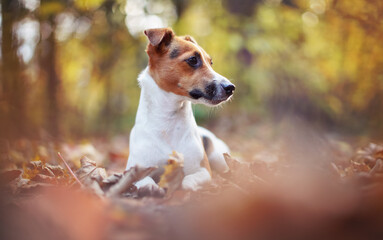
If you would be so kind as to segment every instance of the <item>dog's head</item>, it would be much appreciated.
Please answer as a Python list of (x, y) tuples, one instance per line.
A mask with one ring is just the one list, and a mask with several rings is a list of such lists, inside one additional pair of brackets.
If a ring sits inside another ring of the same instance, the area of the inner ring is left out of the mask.
[(191, 36), (175, 36), (174, 32), (169, 28), (159, 28), (157, 29), (149, 29), (144, 31), (149, 41), (146, 51), (149, 57), (149, 71), (159, 87), (166, 91), (190, 98), (194, 102), (209, 105), (216, 105), (227, 100), (232, 96), (235, 86), (229, 80), (215, 72), (212, 68), (212, 59), (197, 43)]

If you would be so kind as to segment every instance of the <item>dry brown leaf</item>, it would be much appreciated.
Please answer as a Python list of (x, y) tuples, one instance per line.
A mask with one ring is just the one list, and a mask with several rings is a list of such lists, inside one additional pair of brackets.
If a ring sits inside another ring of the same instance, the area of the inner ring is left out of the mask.
[(107, 179), (107, 174), (104, 168), (97, 167), (95, 162), (86, 157), (82, 157), (80, 161), (81, 161), (81, 168), (76, 171), (76, 175), (81, 181), (85, 183), (85, 185), (88, 180), (96, 181), (100, 184), (106, 177)]
[(115, 184), (122, 178), (123, 174), (124, 173), (115, 173), (111, 175), (104, 179), (100, 185), (103, 191), (106, 192), (110, 189), (109, 188)]
[(15, 170), (10, 170), (2, 171), (0, 174), (0, 188), (3, 188), (4, 191), (12, 194), (16, 193), (16, 192), (19, 187), (19, 183), (21, 180), (22, 171), (17, 169)]
[(35, 162), (31, 162), (29, 163), (24, 163), (23, 166), (23, 173), (22, 177), (27, 179), (31, 179), (37, 175), (41, 170), (40, 166)]
[(27, 163), (26, 165), (28, 168), (40, 170), (40, 172), (43, 168), (44, 164), (40, 159), (39, 161), (37, 157), (37, 160), (34, 160)]
[(65, 171), (61, 166), (57, 165), (52, 165), (48, 163), (45, 164), (45, 169), (46, 169), (53, 173), (54, 175), (54, 176), (58, 177), (62, 177), (62, 176), (66, 175)]
[(54, 183), (63, 182), (67, 179), (64, 178), (67, 176), (65, 171), (64, 170), (61, 166), (54, 166), (50, 164), (42, 162), (43, 161), (38, 160), (34, 160), (23, 164), (23, 172), (22, 176), (23, 178), (32, 180), (36, 182), (50, 183)]
[(90, 189), (95, 193), (99, 195), (103, 195), (104, 193), (101, 188), (100, 184), (102, 184), (103, 180), (107, 178), (107, 174), (104, 168), (97, 167), (95, 162), (84, 156), (80, 159), (81, 164), (81, 168), (76, 171), (75, 173), (78, 178), (84, 185), (85, 186)]
[(182, 183), (182, 179), (184, 178), (183, 165), (184, 160), (183, 155), (175, 151), (173, 151), (168, 160), (167, 165), (164, 166), (164, 172), (161, 176), (158, 185), (162, 188), (166, 189), (168, 195), (169, 194), (170, 194), (176, 190)]
[(117, 197), (121, 195), (132, 187), (134, 183), (142, 179), (147, 176), (156, 169), (158, 169), (154, 167), (146, 168), (135, 166), (128, 170), (123, 173), (123, 175), (117, 183), (110, 187), (106, 194), (109, 197)]
[(0, 174), (0, 185), (5, 184), (7, 184), (16, 179), (20, 177), (22, 173), (22, 170), (16, 169), (14, 170), (10, 170), (2, 171)]
[(55, 166), (51, 165), (39, 160), (34, 160), (27, 163), (23, 163), (23, 170), (13, 170), (4, 172), (1, 176), (4, 181), (8, 181), (7, 188), (11, 190), (12, 193), (23, 193), (28, 192), (32, 189), (40, 188), (44, 188), (49, 185), (56, 185), (59, 183), (68, 183), (68, 179), (66, 174), (63, 168), (59, 166)]
[(49, 176), (42, 174), (38, 174), (31, 179), (31, 180), (38, 183), (44, 183), (57, 184), (57, 179), (53, 176), (54, 177), (50, 176)]
[(123, 173), (115, 173), (111, 175), (106, 178), (102, 181), (104, 187), (105, 186), (112, 185), (116, 183), (120, 180), (123, 175)]
[[(383, 159), (383, 146), (377, 144), (371, 143), (367, 146), (357, 150), (355, 155), (352, 160), (352, 162), (354, 162), (366, 165), (370, 168), (372, 168), (375, 164), (375, 162), (379, 159)], [(360, 170), (362, 169), (358, 169), (356, 170)]]

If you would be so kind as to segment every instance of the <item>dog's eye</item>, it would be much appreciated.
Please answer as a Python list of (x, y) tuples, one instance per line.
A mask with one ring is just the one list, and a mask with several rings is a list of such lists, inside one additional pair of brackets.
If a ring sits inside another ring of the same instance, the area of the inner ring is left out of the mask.
[(197, 67), (198, 63), (198, 61), (197, 57), (193, 56), (189, 58), (185, 61), (189, 64), (189, 65), (193, 67)]
[(213, 64), (213, 62), (211, 58), (210, 63), (212, 66)]

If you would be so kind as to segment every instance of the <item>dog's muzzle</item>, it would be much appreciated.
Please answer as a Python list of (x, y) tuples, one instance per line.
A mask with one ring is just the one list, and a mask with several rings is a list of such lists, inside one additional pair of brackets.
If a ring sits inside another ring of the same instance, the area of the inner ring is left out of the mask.
[(235, 85), (226, 80), (222, 81), (223, 82), (218, 83), (215, 81), (207, 86), (206, 89), (206, 99), (211, 101), (213, 104), (217, 104), (228, 99), (233, 93), (235, 89)]
[(195, 89), (190, 92), (189, 93), (192, 98), (195, 99), (203, 98), (207, 100), (212, 104), (215, 105), (220, 103), (228, 99), (233, 93), (235, 89), (235, 85), (234, 85), (230, 82), (228, 80), (224, 80), (220, 82), (214, 81), (209, 84), (205, 87), (204, 91), (198, 90), (200, 89)]

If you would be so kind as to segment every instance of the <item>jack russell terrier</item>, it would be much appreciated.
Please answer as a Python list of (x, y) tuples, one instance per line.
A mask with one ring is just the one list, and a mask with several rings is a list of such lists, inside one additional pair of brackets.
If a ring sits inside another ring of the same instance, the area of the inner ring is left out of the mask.
[[(182, 182), (182, 188), (188, 190), (197, 190), (205, 183), (211, 180), (210, 164), (214, 170), (222, 172), (227, 171), (228, 167), (222, 154), (230, 152), (226, 144), (209, 131), (197, 126), (192, 110), (191, 103), (200, 103), (210, 106), (215, 106), (230, 99), (235, 87), (229, 80), (215, 72), (212, 68), (212, 59), (197, 43), (191, 36), (176, 36), (171, 28), (146, 29), (144, 33), (149, 41), (146, 51), (149, 57), (148, 67), (139, 75), (138, 80), (141, 90), (140, 99), (135, 124), (130, 134), (130, 152), (126, 169), (139, 165), (145, 167), (162, 166), (166, 165), (170, 155), (174, 150), (184, 155), (184, 172), (185, 176)], [(158, 187), (152, 177), (146, 177), (135, 184), (138, 189), (148, 187), (152, 190)]]

